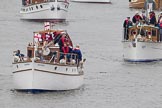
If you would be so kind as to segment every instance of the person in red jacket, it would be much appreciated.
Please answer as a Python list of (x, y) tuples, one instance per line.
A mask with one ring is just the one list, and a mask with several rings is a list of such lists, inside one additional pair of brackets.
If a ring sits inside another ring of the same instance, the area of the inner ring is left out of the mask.
[(72, 48), (67, 44), (69, 43), (64, 43), (64, 46), (62, 46), (61, 51), (62, 52), (60, 56), (60, 59), (64, 59), (63, 58), (67, 59), (68, 62), (70, 62), (71, 54), (70, 53), (72, 52)]

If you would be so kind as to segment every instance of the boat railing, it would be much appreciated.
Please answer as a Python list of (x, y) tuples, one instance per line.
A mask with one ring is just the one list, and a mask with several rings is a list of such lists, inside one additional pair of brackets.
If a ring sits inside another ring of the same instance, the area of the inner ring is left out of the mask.
[(65, 53), (57, 51), (53, 52), (52, 52), (48, 55), (47, 55), (43, 56), (45, 55), (37, 56), (35, 58), (35, 62), (44, 63), (52, 64), (63, 65), (79, 65), (79, 62), (78, 55), (73, 53)]
[(25, 7), (33, 5), (37, 5), (42, 3), (53, 2), (60, 2), (69, 3), (68, 0), (45, 0), (40, 2), (36, 1), (32, 3), (24, 4), (23, 6)]
[(58, 51), (50, 53), (49, 55), (45, 55), (37, 56), (33, 58), (27, 57), (26, 56), (22, 57), (15, 55), (15, 50), (13, 53), (13, 64), (18, 63), (23, 63), (32, 62), (32, 59), (34, 59), (34, 62), (41, 63), (51, 64), (64, 65), (74, 65), (72, 66), (76, 65), (78, 66), (80, 62), (78, 58), (78, 55), (73, 53), (68, 53), (58, 52)]

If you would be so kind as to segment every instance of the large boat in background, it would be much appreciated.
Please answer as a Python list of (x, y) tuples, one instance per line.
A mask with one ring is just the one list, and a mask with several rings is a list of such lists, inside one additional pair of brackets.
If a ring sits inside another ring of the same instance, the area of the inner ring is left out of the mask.
[(162, 8), (162, 0), (129, 0), (129, 7), (132, 8), (142, 9), (146, 9), (147, 7), (147, 3), (153, 3), (153, 9), (157, 9), (157, 10)]
[[(67, 30), (53, 30), (49, 29), (47, 30), (39, 31), (34, 33), (33, 43), (28, 44), (27, 47), (27, 55), (26, 57), (18, 51), (14, 52), (17, 53), (13, 55), (13, 74), (15, 87), (14, 88), (15, 90), (28, 91), (33, 91), (31, 92), (38, 91), (47, 91), (62, 90), (66, 90), (77, 89), (83, 85), (84, 73), (83, 68), (83, 64), (85, 60), (85, 59), (80, 61), (77, 54), (75, 53), (65, 53), (61, 52), (60, 47), (57, 42), (60, 42), (63, 36), (68, 40), (68, 45), (72, 47), (74, 45), (73, 44), (69, 36), (66, 31)], [(50, 36), (55, 35), (55, 39), (50, 42), (43, 39), (43, 37), (48, 34), (48, 37), (50, 33)]]
[(111, 3), (111, 0), (70, 0), (74, 2), (79, 2), (92, 3)]
[(69, 3), (67, 0), (22, 0), (22, 6), (20, 11), (21, 17), (21, 19), (34, 20), (43, 20), (47, 21), (48, 19), (48, 21), (53, 20), (66, 20), (67, 15), (68, 11)]

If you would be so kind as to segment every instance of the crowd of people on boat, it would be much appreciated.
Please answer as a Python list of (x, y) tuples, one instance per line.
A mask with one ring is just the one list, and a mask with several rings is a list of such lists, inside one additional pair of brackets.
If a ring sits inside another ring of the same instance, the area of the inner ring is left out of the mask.
[[(48, 31), (50, 32), (44, 31), (46, 32), (40, 32), (34, 33), (34, 43), (29, 43), (28, 46), (31, 47), (29, 46), (33, 47), (33, 45), (37, 47), (37, 48), (40, 47), (42, 48), (42, 50), (46, 49), (51, 46), (53, 46), (53, 45), (58, 47), (59, 49), (60, 58), (59, 59), (61, 63), (63, 60), (67, 62), (71, 62), (72, 59), (76, 64), (79, 63), (81, 60), (82, 62), (82, 55), (79, 44), (78, 43), (74, 49), (70, 38), (68, 34), (64, 31), (57, 30), (53, 32)], [(23, 59), (25, 55), (20, 53), (20, 49), (19, 51), (18, 49), (14, 55), (18, 60), (16, 61), (24, 61), (24, 59)], [(36, 55), (40, 57), (39, 58), (42, 62), (44, 59), (42, 52), (40, 54), (38, 51)], [(52, 55), (51, 54), (51, 52), (49, 55), (57, 57), (56, 56), (57, 52), (53, 52)]]
[(134, 25), (142, 25), (146, 24), (147, 25), (151, 25), (159, 28), (160, 38), (161, 36), (160, 40), (162, 41), (162, 14), (161, 12), (157, 19), (156, 15), (154, 11), (149, 12), (148, 18), (146, 15), (145, 11), (142, 11), (142, 12), (141, 16), (137, 10), (135, 14), (132, 18), (132, 21), (130, 17), (127, 17), (124, 21), (123, 25), (124, 31), (124, 39), (127, 40), (128, 40), (128, 28)]
[(47, 48), (51, 46), (52, 45), (59, 46), (60, 56), (60, 60), (62, 59), (66, 59), (68, 63), (69, 62), (70, 62), (71, 59), (75, 59), (76, 62), (78, 62), (82, 60), (82, 54), (79, 46), (78, 43), (74, 49), (70, 38), (68, 34), (64, 31), (62, 31), (58, 30), (58, 31), (51, 32), (39, 33), (35, 33), (34, 38), (35, 44), (37, 47), (41, 46), (43, 48)]

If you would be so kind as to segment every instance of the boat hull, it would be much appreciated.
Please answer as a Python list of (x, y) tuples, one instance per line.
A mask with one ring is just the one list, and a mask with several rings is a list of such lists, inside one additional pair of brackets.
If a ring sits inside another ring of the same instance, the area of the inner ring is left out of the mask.
[(45, 2), (47, 3), (43, 3), (26, 6), (23, 6), (20, 12), (21, 16), (21, 19), (34, 20), (66, 20), (68, 9), (68, 5), (70, 4), (63, 2)]
[(40, 63), (36, 63), (30, 62), (28, 63), (21, 63), (13, 64), (14, 71), (13, 73), (15, 88), (17, 90), (67, 90), (76, 89), (82, 86), (83, 84), (83, 71), (80, 69), (79, 71), (77, 67), (71, 67), (55, 65)]
[(123, 56), (125, 61), (136, 62), (148, 62), (162, 60), (162, 42), (123, 42), (123, 53), (124, 51)]

